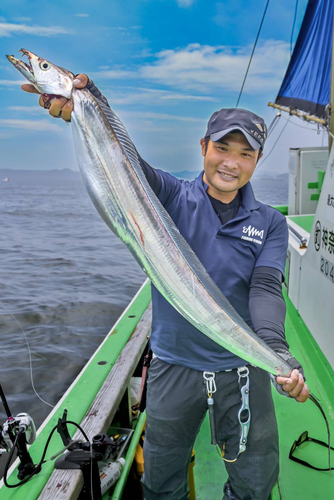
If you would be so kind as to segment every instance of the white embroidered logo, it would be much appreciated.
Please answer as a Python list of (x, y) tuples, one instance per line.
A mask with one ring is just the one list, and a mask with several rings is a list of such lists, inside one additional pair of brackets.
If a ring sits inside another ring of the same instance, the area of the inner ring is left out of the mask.
[[(247, 236), (241, 236), (241, 239), (248, 240), (246, 241), (251, 241), (260, 245), (263, 243), (258, 239), (257, 238), (261, 238), (261, 240), (263, 239), (264, 235), (264, 230), (259, 230), (256, 228), (249, 225), (248, 227), (246, 226), (243, 227), (243, 234), (247, 234)], [(254, 236), (256, 237), (255, 239)]]

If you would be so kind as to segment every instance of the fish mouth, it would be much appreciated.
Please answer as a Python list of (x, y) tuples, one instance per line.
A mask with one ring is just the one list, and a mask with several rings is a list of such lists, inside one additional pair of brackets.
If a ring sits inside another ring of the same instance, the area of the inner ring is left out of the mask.
[(47, 110), (50, 107), (52, 98), (53, 99), (62, 97), (62, 95), (54, 94), (48, 94), (44, 93), (39, 89), (38, 85), (31, 62), (32, 58), (40, 62), (46, 60), (40, 57), (26, 49), (22, 49), (18, 52), (22, 52), (22, 57), (26, 56), (28, 60), (25, 63), (22, 59), (18, 59), (10, 55), (5, 55), (11, 64), (22, 73), (25, 77), (36, 89), (41, 95), (44, 102), (44, 106)]
[(22, 49), (18, 52), (22, 52), (23, 56), (21, 57), (26, 56), (28, 59), (27, 63), (26, 63), (20, 59), (18, 59), (11, 55), (6, 55), (6, 56), (10, 63), (24, 75), (28, 80), (28, 81), (34, 85), (36, 81), (34, 73), (33, 68), (30, 61), (31, 61), (32, 57), (37, 57), (29, 51), (25, 49)]

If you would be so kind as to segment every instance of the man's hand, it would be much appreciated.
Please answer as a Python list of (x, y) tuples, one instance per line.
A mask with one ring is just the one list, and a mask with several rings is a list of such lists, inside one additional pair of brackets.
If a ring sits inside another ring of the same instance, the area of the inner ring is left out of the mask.
[(290, 365), (292, 370), (288, 377), (283, 377), (279, 376), (275, 377), (271, 375), (272, 382), (278, 392), (284, 395), (294, 398), (299, 402), (305, 402), (309, 397), (309, 391), (308, 387), (305, 383), (305, 379), (304, 372), (303, 368), (300, 363), (297, 359), (293, 357), (289, 351), (285, 349), (277, 349), (276, 347), (275, 351), (280, 357)]
[[(49, 110), (50, 115), (54, 117), (60, 117), (67, 122), (71, 122), (71, 114), (73, 110), (73, 102), (63, 97), (53, 100)], [(79, 74), (72, 83), (75, 88), (83, 88), (87, 85), (88, 81), (87, 75), (83, 74)], [(24, 91), (29, 93), (40, 94), (33, 85), (27, 84), (20, 86)], [(42, 96), (40, 96), (39, 103), (41, 107), (45, 108), (44, 102)]]
[(307, 385), (302, 374), (296, 369), (295, 369), (290, 373), (289, 377), (283, 377), (277, 376), (276, 379), (277, 384), (279, 384), (283, 390), (288, 393), (290, 397), (295, 398), (299, 402), (305, 402), (309, 397), (309, 390)]

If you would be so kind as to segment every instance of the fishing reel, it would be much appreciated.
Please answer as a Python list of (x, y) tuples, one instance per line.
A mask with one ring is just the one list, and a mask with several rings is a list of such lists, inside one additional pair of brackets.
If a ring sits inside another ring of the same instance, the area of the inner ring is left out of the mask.
[(19, 413), (16, 417), (12, 417), (3, 391), (0, 384), (0, 397), (2, 401), (8, 418), (2, 426), (0, 423), (0, 456), (5, 452), (9, 453), (12, 456), (16, 448), (18, 456), (20, 460), (20, 464), (18, 468), (18, 479), (21, 480), (35, 471), (35, 467), (28, 451), (27, 446), (33, 443), (36, 438), (36, 430), (34, 422), (30, 415), (26, 413)]
[(26, 413), (20, 413), (15, 417), (9, 417), (6, 422), (2, 426), (0, 423), (0, 457), (3, 452), (7, 452), (9, 453), (14, 445), (15, 439), (19, 432), (22, 431), (23, 434), (24, 432), (25, 442), (27, 445), (31, 445), (35, 441), (36, 437), (36, 431), (34, 422), (30, 415)]

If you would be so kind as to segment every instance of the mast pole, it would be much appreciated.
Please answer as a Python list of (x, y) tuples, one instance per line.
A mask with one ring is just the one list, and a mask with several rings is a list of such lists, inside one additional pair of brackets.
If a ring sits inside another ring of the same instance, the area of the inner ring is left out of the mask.
[(331, 67), (331, 75), (330, 98), (330, 105), (329, 128), (329, 132), (328, 136), (329, 144), (329, 154), (333, 143), (333, 139), (332, 135), (334, 135), (334, 7), (333, 9), (333, 21), (332, 44)]

